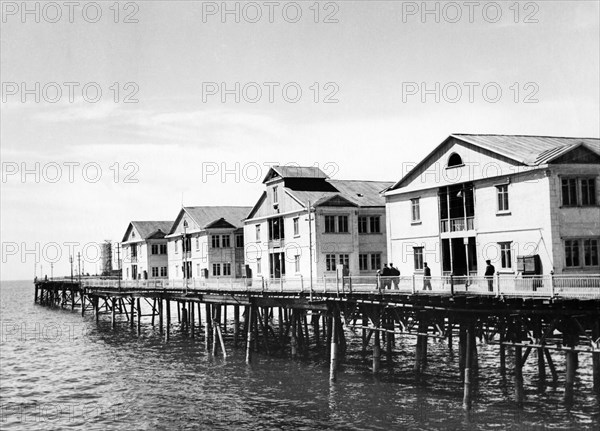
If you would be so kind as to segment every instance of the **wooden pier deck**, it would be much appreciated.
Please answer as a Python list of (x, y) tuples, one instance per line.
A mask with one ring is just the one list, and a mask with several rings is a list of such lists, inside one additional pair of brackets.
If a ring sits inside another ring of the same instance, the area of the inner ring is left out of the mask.
[[(203, 282), (178, 280), (157, 282), (90, 279), (56, 279), (35, 282), (35, 301), (43, 305), (79, 308), (82, 315), (92, 311), (97, 321), (102, 315), (109, 315), (113, 328), (124, 319), (140, 331), (142, 318), (149, 318), (167, 341), (172, 331), (172, 306), (176, 304), (178, 328), (192, 338), (201, 338), (210, 353), (227, 355), (226, 332), (234, 347), (244, 347), (248, 363), (256, 352), (269, 353), (277, 351), (295, 357), (310, 349), (321, 349), (330, 361), (330, 380), (336, 381), (338, 366), (346, 353), (349, 330), (358, 330), (362, 339), (362, 351), (372, 353), (372, 373), (379, 373), (384, 349), (386, 363), (392, 363), (396, 335), (415, 336), (414, 371), (417, 376), (426, 370), (428, 339), (445, 340), (451, 350), (454, 338), (458, 340), (460, 378), (464, 385), (463, 403), (466, 410), (471, 409), (472, 383), (478, 372), (477, 341), (499, 345), (498, 368), (500, 375), (507, 375), (507, 349), (514, 349), (513, 371), (516, 403), (521, 406), (524, 401), (522, 369), (527, 360), (536, 359), (539, 380), (564, 380), (565, 403), (573, 403), (573, 390), (580, 354), (592, 354), (593, 390), (600, 394), (600, 276), (549, 277), (522, 281), (495, 279), (491, 286), (488, 279), (431, 279), (432, 290), (423, 290), (423, 279), (404, 277), (393, 279), (347, 277), (343, 279), (317, 280), (311, 290), (303, 280), (228, 279)], [(560, 376), (549, 351), (563, 351), (566, 372)], [(234, 316), (228, 318), (227, 313), (232, 307)]]

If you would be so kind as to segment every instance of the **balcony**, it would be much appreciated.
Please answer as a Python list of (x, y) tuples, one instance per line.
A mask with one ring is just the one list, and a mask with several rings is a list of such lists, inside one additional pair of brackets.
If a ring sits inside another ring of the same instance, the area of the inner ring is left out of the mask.
[(440, 220), (440, 228), (442, 233), (455, 232), (474, 230), (474, 217), (473, 216), (469, 217), (463, 217), (450, 219)]
[(280, 238), (278, 239), (273, 239), (269, 240), (268, 245), (269, 248), (281, 248), (283, 247), (285, 243), (284, 238)]

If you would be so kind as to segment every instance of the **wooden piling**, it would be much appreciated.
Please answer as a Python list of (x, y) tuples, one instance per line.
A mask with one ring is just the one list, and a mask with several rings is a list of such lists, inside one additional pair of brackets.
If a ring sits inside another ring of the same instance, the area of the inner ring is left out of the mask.
[[(593, 384), (593, 389), (596, 393), (600, 394), (600, 353), (597, 349), (592, 355), (592, 362)], [(592, 339), (599, 343), (600, 341), (600, 321), (597, 319), (593, 325), (592, 332)]]
[(190, 336), (191, 338), (195, 338), (195, 309), (194, 304), (191, 300), (188, 304), (189, 314), (190, 312), (189, 326)]
[(564, 400), (567, 405), (570, 406), (573, 404), (574, 394), (574, 384), (575, 380), (578, 361), (577, 352), (575, 351), (566, 351), (566, 366), (565, 389)]
[(330, 349), (330, 381), (334, 383), (337, 379), (338, 359), (338, 340), (337, 321), (338, 317), (337, 312), (334, 311), (332, 318), (332, 329)]
[(239, 306), (235, 304), (234, 309), (234, 315), (233, 332), (233, 336), (234, 346), (237, 347), (239, 334)]
[(165, 338), (168, 342), (170, 335), (171, 315), (171, 311), (170, 300), (166, 299), (168, 300), (165, 300), (166, 314), (166, 323)]
[(247, 327), (247, 333), (246, 354), (246, 363), (249, 364), (251, 363), (252, 337), (252, 306), (248, 306), (246, 314), (246, 322), (245, 326)]
[(291, 318), (292, 326), (290, 344), (290, 349), (292, 358), (296, 358), (297, 354), (297, 311), (292, 309), (291, 312)]
[(515, 391), (515, 400), (519, 408), (523, 408), (524, 396), (523, 380), (522, 369), (523, 364), (522, 361), (523, 358), (522, 353), (522, 346), (515, 346), (515, 353), (514, 351), (515, 361), (514, 383)]
[(135, 300), (133, 296), (131, 296), (130, 299), (130, 304), (129, 321), (131, 329), (135, 328), (134, 327), (134, 324)]
[(116, 311), (115, 302), (115, 297), (111, 298), (111, 328), (115, 329), (115, 321), (116, 317), (115, 315)]
[(210, 351), (210, 334), (212, 330), (212, 315), (210, 306), (207, 302), (205, 305), (205, 347), (207, 351)]
[(471, 369), (473, 356), (471, 353), (473, 348), (472, 344), (474, 339), (472, 336), (474, 331), (474, 325), (469, 325), (466, 336), (466, 351), (470, 353), (467, 353), (465, 358), (464, 381), (463, 406), (464, 410), (469, 411), (471, 408)]
[[(141, 300), (138, 296), (137, 301), (137, 332), (139, 336), (141, 333), (141, 319), (142, 315), (141, 304)], [(132, 315), (132, 319), (133, 321), (133, 317)]]
[(163, 335), (164, 331), (163, 326), (163, 300), (164, 299), (160, 298), (158, 300), (158, 306), (159, 326), (159, 334), (162, 335)]

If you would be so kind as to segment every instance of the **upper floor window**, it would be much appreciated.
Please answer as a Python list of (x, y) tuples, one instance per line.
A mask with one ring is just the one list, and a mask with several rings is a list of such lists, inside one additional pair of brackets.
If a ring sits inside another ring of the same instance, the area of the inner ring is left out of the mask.
[(452, 153), (449, 158), (447, 168), (463, 165), (463, 163), (462, 159), (459, 154), (455, 153)]
[(167, 244), (160, 244), (160, 254), (167, 254)]
[(231, 276), (231, 263), (224, 263), (222, 264), (223, 270), (223, 276)]
[(335, 216), (327, 215), (325, 217), (325, 232), (327, 233), (331, 233), (335, 232)]
[(178, 253), (178, 242), (177, 238), (174, 242), (174, 252), (177, 253)]
[(562, 206), (591, 206), (596, 205), (596, 178), (562, 178), (561, 182), (562, 196)]
[(380, 217), (378, 216), (374, 216), (370, 217), (370, 233), (380, 233), (381, 231), (380, 221)]
[(273, 203), (278, 203), (278, 188), (279, 187), (275, 186), (273, 188)]
[(420, 198), (413, 198), (415, 199), (411, 199), (411, 221), (414, 222), (419, 222), (420, 220)]
[(358, 232), (361, 233), (368, 233), (368, 217), (364, 216), (360, 216), (359, 218), (358, 216)]
[(299, 236), (299, 218), (297, 217), (293, 219), (293, 228), (294, 236)]
[(424, 269), (424, 265), (423, 252), (424, 248), (422, 247), (413, 247), (414, 257), (414, 269), (417, 270), (422, 270)]
[(200, 250), (200, 244), (199, 237), (197, 237), (195, 238), (196, 250)]
[(237, 234), (235, 235), (236, 247), (239, 248), (243, 248), (244, 246), (244, 238), (243, 234)]
[(358, 219), (358, 234), (375, 233), (381, 233), (381, 223), (380, 216), (359, 216)]
[(230, 241), (230, 235), (222, 235), (222, 242), (221, 244), (223, 248), (228, 248), (231, 246)]
[(348, 216), (338, 216), (338, 232), (345, 233), (349, 232), (348, 221)]
[(212, 248), (220, 248), (220, 235), (211, 235), (211, 238)]
[(509, 211), (509, 201), (508, 188), (508, 184), (503, 184), (505, 185), (500, 185), (496, 186), (497, 200), (497, 212), (505, 212)]
[(333, 215), (325, 215), (325, 233), (349, 233), (349, 225), (348, 216), (344, 215), (335, 216)]
[(157, 244), (152, 244), (151, 247), (151, 253), (152, 255), (156, 255), (159, 254), (159, 245)]
[(261, 227), (260, 225), (256, 225), (255, 227), (256, 237), (256, 241), (260, 241), (261, 239)]

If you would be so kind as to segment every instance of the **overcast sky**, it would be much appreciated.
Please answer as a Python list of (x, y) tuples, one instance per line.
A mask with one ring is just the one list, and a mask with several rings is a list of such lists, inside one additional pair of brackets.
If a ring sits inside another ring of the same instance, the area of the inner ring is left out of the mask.
[[(54, 275), (68, 273), (68, 241), (83, 244), (106, 239), (120, 240), (130, 220), (173, 220), (182, 205), (254, 205), (263, 189), (261, 182), (269, 164), (317, 165), (334, 178), (398, 181), (405, 163), (416, 163), (452, 132), (599, 137), (600, 133), (599, 3), (595, 1), (561, 2), (481, 2), (471, 10), (464, 2), (426, 4), (431, 13), (423, 15), (422, 2), (362, 1), (324, 2), (228, 3), (229, 14), (222, 15), (221, 2), (180, 1), (139, 1), (119, 4), (82, 2), (73, 9), (34, 2), (27, 3), (32, 12), (23, 14), (22, 2), (3, 2), (1, 29), (1, 149), (2, 169), (1, 200), (2, 280), (33, 278), (36, 257), (48, 275), (59, 243), (61, 257), (54, 267)], [(87, 248), (86, 272), (96, 272), (95, 248)]]

